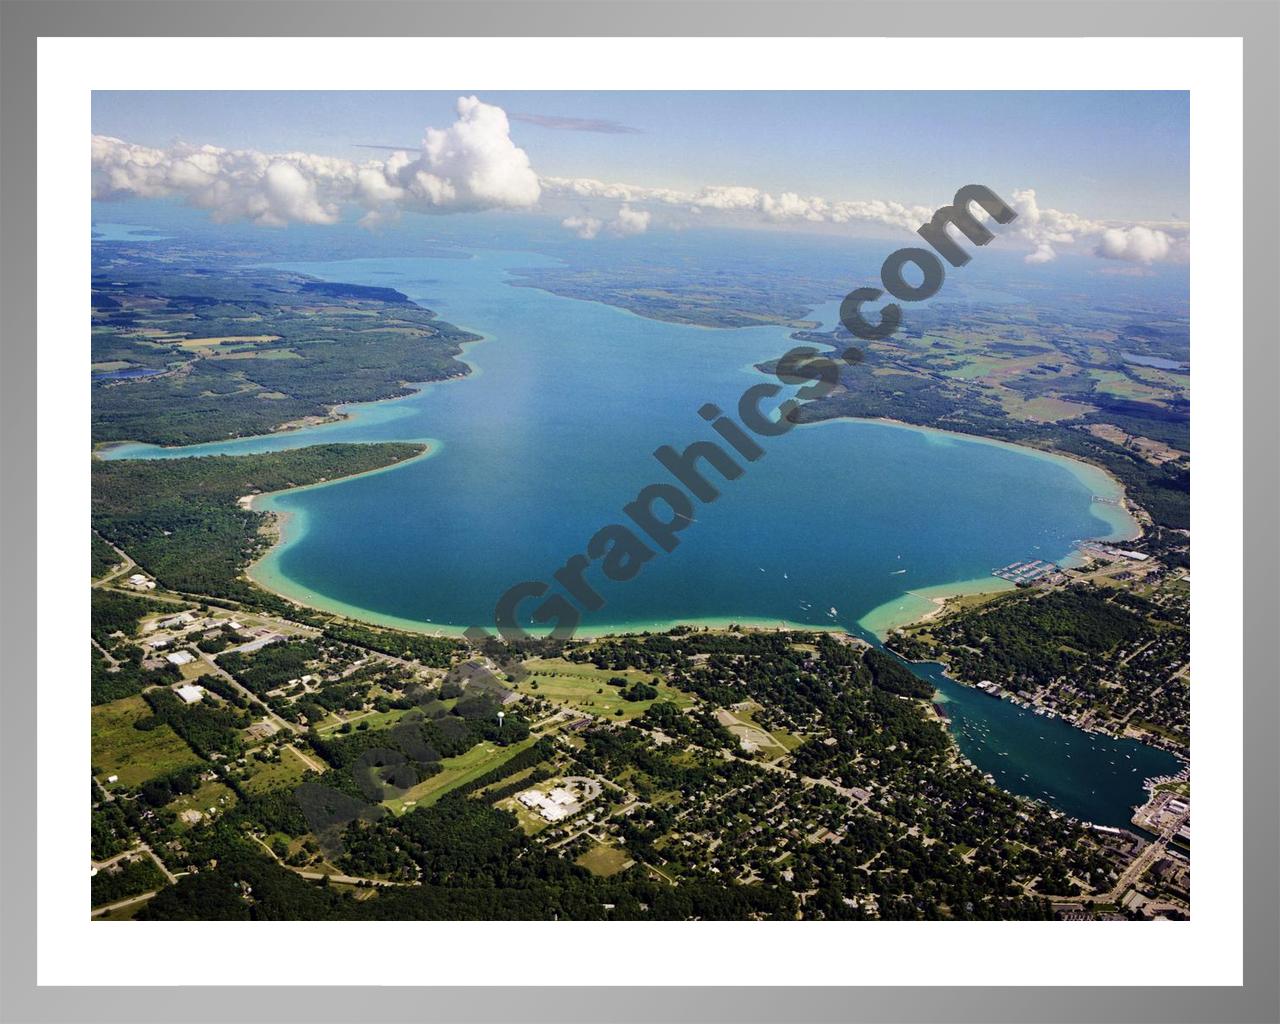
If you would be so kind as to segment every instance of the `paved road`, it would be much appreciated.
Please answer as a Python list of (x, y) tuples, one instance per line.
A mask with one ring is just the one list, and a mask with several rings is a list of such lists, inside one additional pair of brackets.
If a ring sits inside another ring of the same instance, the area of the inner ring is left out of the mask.
[(320, 880), (326, 877), (332, 882), (356, 885), (362, 883), (378, 887), (392, 887), (421, 884), (416, 882), (403, 882), (359, 877), (340, 874), (331, 874), (327, 875), (321, 872), (292, 869), (301, 877), (312, 880)]
[(135, 847), (124, 851), (104, 860), (96, 861), (91, 861), (92, 866), (98, 870), (102, 870), (124, 859), (132, 857), (144, 852), (141, 847)]
[(1150, 843), (1127, 867), (1111, 890), (1105, 893), (1089, 896), (1074, 896), (1065, 901), (1083, 903), (1118, 903), (1129, 887), (1135, 884), (1155, 861), (1166, 852), (1167, 845), (1170, 840), (1182, 826), (1189, 815), (1188, 813), (1163, 829), (1158, 838)]
[(149, 854), (168, 881), (172, 884), (176, 884), (179, 878), (169, 870), (162, 860), (146, 842), (141, 842), (139, 848)]
[(297, 724), (288, 722), (263, 704), (258, 697), (240, 683), (228, 672), (218, 665), (214, 657), (196, 647), (201, 661), (213, 669), (216, 674), (227, 682), (250, 701), (253, 706), (264, 712), (264, 716), (281, 728), (296, 735), (300, 735), (305, 732), (304, 728)]
[(169, 883), (173, 884), (178, 881), (178, 877), (169, 870), (162, 860), (145, 841), (140, 841), (137, 846), (100, 861), (91, 861), (92, 866), (100, 870), (105, 869), (126, 858), (135, 857), (145, 853), (153, 860), (158, 868), (165, 876)]
[(92, 582), (92, 587), (102, 587), (135, 568), (136, 564), (130, 557), (121, 550), (108, 542), (99, 535), (95, 534), (101, 540), (109, 546), (123, 561), (122, 565), (105, 576)]
[(91, 910), (91, 917), (97, 917), (106, 913), (148, 900), (157, 894), (158, 890), (149, 892), (121, 901)]

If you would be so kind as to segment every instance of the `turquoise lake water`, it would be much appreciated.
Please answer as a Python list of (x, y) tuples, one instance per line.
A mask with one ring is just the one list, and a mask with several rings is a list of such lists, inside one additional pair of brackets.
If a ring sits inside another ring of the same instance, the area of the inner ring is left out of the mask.
[[(430, 385), (408, 398), (354, 407), (344, 422), (264, 437), (172, 450), (126, 444), (107, 457), (162, 457), (275, 450), (327, 441), (424, 440), (431, 456), (386, 472), (273, 496), (256, 505), (286, 514), (285, 540), (254, 569), (259, 581), (310, 604), (379, 621), (430, 629), (492, 624), (496, 597), (519, 580), (545, 580), (607, 523), (629, 523), (620, 510), (645, 484), (672, 479), (651, 454), (656, 447), (717, 438), (697, 410), (709, 401), (731, 412), (744, 389), (767, 379), (752, 367), (797, 345), (786, 328), (706, 329), (645, 319), (609, 306), (511, 286), (507, 270), (549, 262), (529, 253), (481, 252), (469, 260), (409, 258), (279, 265), (320, 278), (396, 288), (449, 321), (486, 336), (461, 356), (475, 371), (465, 379)], [(697, 508), (674, 553), (654, 556), (629, 583), (609, 583), (594, 566), (586, 576), (607, 603), (583, 618), (582, 633), (692, 621), (786, 623), (842, 628), (866, 636), (923, 603), (909, 592), (954, 582), (989, 579), (990, 569), (1025, 558), (1064, 559), (1077, 539), (1127, 537), (1133, 525), (1121, 511), (1093, 498), (1116, 496), (1116, 484), (1095, 468), (1005, 445), (882, 423), (833, 421), (758, 440), (767, 453), (732, 482), (707, 471), (722, 497)], [(1103, 824), (1126, 824), (1145, 777), (1177, 770), (1176, 758), (1139, 744), (1093, 736), (949, 682), (929, 666), (915, 667), (938, 685), (962, 751), (1011, 791), (1045, 798), (1070, 813)], [(829, 328), (838, 317), (835, 301), (809, 314)]]

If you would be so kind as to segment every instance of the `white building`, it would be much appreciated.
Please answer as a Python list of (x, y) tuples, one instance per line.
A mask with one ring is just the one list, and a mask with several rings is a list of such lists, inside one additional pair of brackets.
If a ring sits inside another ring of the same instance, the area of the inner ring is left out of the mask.
[(184, 650), (180, 650), (166, 655), (166, 660), (172, 664), (179, 666), (185, 665), (195, 661), (195, 657), (189, 652)]
[(555, 787), (548, 794), (537, 790), (530, 790), (520, 793), (517, 798), (519, 802), (530, 809), (535, 810), (548, 822), (558, 821), (576, 812), (580, 806), (574, 794), (563, 787)]
[(175, 693), (188, 705), (196, 703), (202, 700), (206, 692), (202, 687), (192, 684), (187, 684), (176, 688)]

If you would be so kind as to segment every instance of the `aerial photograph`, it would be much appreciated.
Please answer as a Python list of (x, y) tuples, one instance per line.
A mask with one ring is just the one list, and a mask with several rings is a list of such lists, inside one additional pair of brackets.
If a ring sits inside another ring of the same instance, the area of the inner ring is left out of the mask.
[(92, 97), (92, 281), (72, 280), (67, 301), (91, 300), (91, 915), (93, 920), (734, 921), (932, 920), (1183, 921), (1191, 919), (1189, 100), (1188, 92), (484, 92), (100, 92)]

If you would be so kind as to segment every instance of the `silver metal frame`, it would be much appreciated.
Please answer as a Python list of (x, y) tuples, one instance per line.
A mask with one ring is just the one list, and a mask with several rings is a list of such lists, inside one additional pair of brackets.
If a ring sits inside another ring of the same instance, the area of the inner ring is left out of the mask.
[[(0, 795), (4, 810), (0, 852), (0, 1019), (7, 1021), (293, 1021), (400, 1020), (549, 1021), (1020, 1021), (1276, 1021), (1280, 1016), (1277, 886), (1280, 786), (1276, 731), (1280, 723), (1276, 648), (1280, 451), (1280, 329), (1276, 307), (1279, 164), (1277, 158), (1280, 8), (1274, 0), (948, 2), (944, 0), (749, 2), (587, 2), (583, 0), (442, 2), (395, 0), (207, 0), (199, 3), (164, 0), (0, 0), (0, 287), (4, 299), (0, 344), (0, 450), (4, 459), (0, 639)], [(817, 33), (832, 36), (1222, 36), (1243, 38), (1245, 70), (1245, 485), (1245, 711), (1244, 986), (1227, 988), (1092, 987), (550, 988), (187, 988), (171, 995), (143, 988), (35, 987), (35, 960), (35, 709), (36, 455), (35, 451), (36, 41), (39, 36), (724, 36), (805, 36)]]

